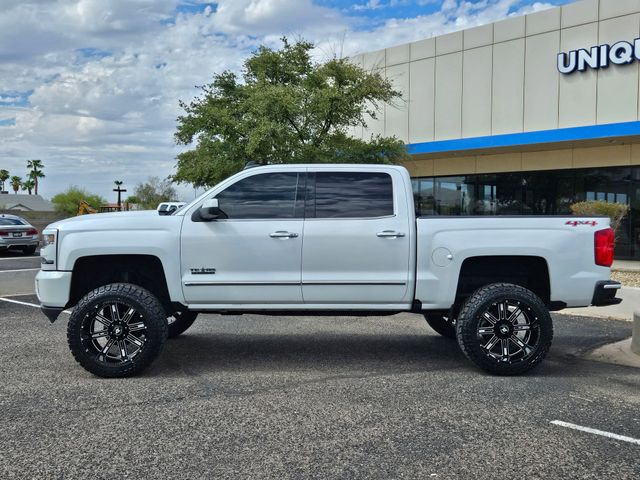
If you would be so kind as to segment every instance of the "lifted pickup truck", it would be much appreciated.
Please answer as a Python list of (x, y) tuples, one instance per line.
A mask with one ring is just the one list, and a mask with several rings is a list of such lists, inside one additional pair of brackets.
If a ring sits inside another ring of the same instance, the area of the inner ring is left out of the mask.
[(572, 307), (620, 303), (615, 294), (621, 284), (609, 280), (615, 239), (607, 218), (552, 217), (416, 217), (410, 177), (403, 167), (367, 165), (291, 165), (249, 168), (229, 178), (171, 216), (160, 216), (154, 211), (88, 215), (54, 223), (43, 230), (42, 267), (36, 278), (36, 290), (45, 314), (53, 322), (63, 309), (75, 307), (68, 323), (68, 343), (75, 358), (86, 370), (103, 377), (122, 377), (139, 373), (157, 357), (166, 339), (186, 331), (200, 312), (287, 315), (297, 314), (378, 315), (412, 312), (422, 314), (437, 333), (456, 339), (465, 355), (478, 366), (497, 375), (522, 374), (539, 364), (548, 352), (554, 335), (550, 312)]

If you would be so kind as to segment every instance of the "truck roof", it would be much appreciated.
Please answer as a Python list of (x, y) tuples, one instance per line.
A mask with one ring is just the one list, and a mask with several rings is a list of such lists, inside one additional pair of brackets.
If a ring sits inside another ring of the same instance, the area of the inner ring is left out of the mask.
[(253, 171), (262, 170), (272, 170), (276, 169), (280, 170), (285, 169), (298, 170), (306, 168), (335, 170), (342, 169), (360, 169), (364, 170), (377, 169), (407, 170), (404, 166), (387, 164), (360, 164), (338, 163), (332, 163), (328, 164), (324, 163), (310, 164), (278, 164), (254, 166), (247, 170)]

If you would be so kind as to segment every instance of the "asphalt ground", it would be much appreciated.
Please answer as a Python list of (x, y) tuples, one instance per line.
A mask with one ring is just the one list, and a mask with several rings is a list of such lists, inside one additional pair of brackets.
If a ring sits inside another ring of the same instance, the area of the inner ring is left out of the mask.
[(10, 250), (0, 251), (0, 272), (4, 271), (13, 270), (40, 268), (41, 263), (38, 250), (34, 255), (26, 255), (18, 250)]
[[(468, 363), (455, 343), (432, 332), (420, 316), (405, 314), (384, 318), (223, 316), (202, 314), (191, 329), (181, 337), (168, 341), (159, 359), (139, 378), (106, 380), (92, 376), (76, 364), (66, 346), (66, 314), (52, 325), (33, 307), (0, 300), (0, 478), (88, 479), (93, 478), (226, 478), (320, 479), (343, 478), (488, 478), (637, 478), (640, 471), (640, 444), (553, 425), (555, 419), (640, 440), (640, 375), (637, 369), (583, 360), (585, 351), (630, 336), (630, 323), (555, 315), (556, 337), (550, 355), (539, 369), (526, 376), (506, 378), (489, 376)], [(28, 304), (36, 300), (32, 295), (10, 298)]]

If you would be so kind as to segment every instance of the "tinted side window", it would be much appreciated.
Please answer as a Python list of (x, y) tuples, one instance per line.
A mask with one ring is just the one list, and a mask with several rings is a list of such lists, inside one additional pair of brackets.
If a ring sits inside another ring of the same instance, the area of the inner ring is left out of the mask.
[(302, 195), (303, 188), (298, 188), (299, 179), (303, 179), (303, 175), (293, 172), (259, 174), (248, 177), (237, 182), (218, 194), (217, 198), (221, 209), (230, 219), (274, 219), (301, 218), (303, 211), (303, 199), (298, 199), (296, 195)]
[(315, 218), (360, 218), (388, 216), (393, 215), (393, 191), (391, 175), (384, 173), (360, 172), (316, 172), (315, 193)]

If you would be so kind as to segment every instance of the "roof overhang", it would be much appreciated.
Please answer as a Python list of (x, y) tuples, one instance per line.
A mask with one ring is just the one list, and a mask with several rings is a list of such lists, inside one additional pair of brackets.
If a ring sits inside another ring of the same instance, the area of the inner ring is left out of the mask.
[(640, 143), (640, 122), (632, 122), (598, 125), (498, 135), (447, 140), (410, 144), (407, 147), (410, 154), (422, 159), (431, 158), (454, 157), (462, 155), (475, 155), (505, 153), (524, 150), (531, 151), (583, 147), (619, 145), (634, 143)]

